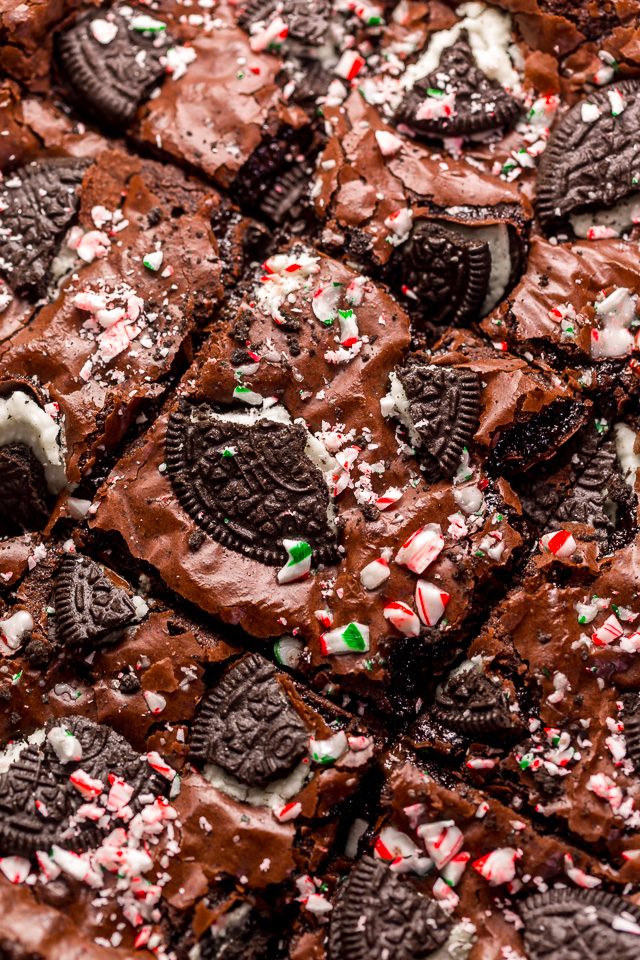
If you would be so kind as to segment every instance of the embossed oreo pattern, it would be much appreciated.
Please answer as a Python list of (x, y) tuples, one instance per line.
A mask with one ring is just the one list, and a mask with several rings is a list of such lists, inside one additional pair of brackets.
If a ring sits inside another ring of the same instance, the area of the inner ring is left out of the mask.
[(524, 923), (524, 941), (528, 960), (575, 960), (588, 957), (592, 960), (638, 960), (638, 935), (613, 928), (613, 920), (624, 912), (636, 923), (640, 923), (640, 909), (630, 901), (598, 890), (572, 889), (561, 889), (531, 896), (518, 907)]
[[(416, 134), (428, 137), (445, 137), (464, 136), (511, 126), (522, 110), (520, 103), (504, 89), (498, 81), (489, 79), (477, 65), (471, 49), (466, 31), (462, 31), (457, 41), (443, 51), (439, 65), (435, 71), (418, 81), (407, 94), (399, 109), (396, 119), (412, 128)], [(436, 114), (445, 112), (437, 109), (439, 93), (445, 95), (454, 93), (455, 99), (449, 114), (417, 119), (420, 108), (427, 98), (432, 99)]]
[(241, 661), (230, 670), (207, 699), (193, 728), (190, 747), (190, 760), (202, 763), (213, 762), (241, 781), (252, 786), (262, 786), (274, 779), (284, 776), (308, 750), (309, 732), (292, 706), (276, 678), (274, 666), (255, 653)]
[(365, 855), (338, 890), (330, 918), (327, 960), (423, 960), (447, 941), (452, 924), (436, 902), (418, 894), (408, 879), (400, 879), (384, 864)]
[(37, 294), (43, 292), (51, 262), (67, 228), (75, 217), (79, 204), (78, 190), (90, 161), (72, 158), (66, 158), (31, 163), (17, 170), (10, 176), (6, 176), (0, 194), (0, 275), (4, 277), (11, 289), (20, 294)]
[[(590, 210), (596, 211), (608, 208), (637, 190), (640, 179), (640, 140), (637, 134), (640, 123), (640, 86), (638, 81), (626, 80), (609, 87), (591, 92), (586, 101), (580, 101), (565, 114), (553, 132), (540, 161), (537, 182), (537, 211), (542, 224), (548, 228), (564, 223), (570, 214)], [(614, 116), (608, 94), (612, 90), (620, 91), (626, 107), (618, 116)], [(600, 109), (599, 117), (590, 123), (582, 120), (582, 106), (586, 102)]]
[(131, 599), (106, 576), (98, 565), (88, 558), (70, 555), (64, 558), (57, 575), (54, 590), (56, 617), (56, 629), (58, 637), (65, 646), (74, 647), (97, 645), (111, 632), (128, 624), (135, 618), (136, 611)]
[(152, 90), (167, 74), (161, 58), (174, 42), (165, 31), (156, 37), (131, 28), (128, 21), (114, 7), (112, 23), (118, 28), (114, 38), (107, 43), (98, 42), (91, 29), (91, 22), (100, 16), (99, 11), (93, 11), (81, 17), (75, 25), (57, 38), (56, 47), (58, 61), (63, 80), (79, 106), (107, 125), (116, 127), (129, 125), (139, 105), (147, 99)]
[(475, 372), (464, 369), (438, 367), (424, 364), (414, 360), (396, 371), (409, 400), (411, 418), (426, 452), (434, 458), (444, 476), (451, 477), (459, 466), (464, 447), (470, 443), (478, 427), (480, 404), (480, 388), (478, 376)]
[(460, 324), (477, 315), (486, 296), (491, 272), (491, 255), (488, 242), (466, 238), (456, 231), (454, 226), (448, 228), (429, 221), (418, 221), (413, 231), (411, 241), (402, 257), (403, 282), (420, 299), (428, 319), (435, 324), (448, 323)]
[(204, 406), (190, 409), (186, 407), (172, 413), (166, 432), (166, 454), (169, 476), (181, 504), (194, 520), (217, 541), (262, 563), (279, 566), (287, 561), (287, 554), (282, 544), (283, 539), (303, 540), (311, 544), (314, 563), (336, 561), (338, 541), (327, 520), (329, 493), (322, 474), (305, 453), (306, 435), (303, 427), (262, 419), (251, 426), (218, 419)]
[(505, 698), (500, 688), (474, 669), (456, 674), (448, 678), (436, 694), (433, 714), (442, 724), (467, 736), (480, 736), (509, 730), (513, 727)]

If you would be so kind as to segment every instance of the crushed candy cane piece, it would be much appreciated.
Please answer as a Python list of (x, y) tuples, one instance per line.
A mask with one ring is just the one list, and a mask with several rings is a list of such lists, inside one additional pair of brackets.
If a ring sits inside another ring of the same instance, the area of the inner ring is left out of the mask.
[(279, 806), (275, 806), (272, 810), (274, 817), (280, 822), (286, 822), (297, 818), (302, 813), (302, 806), (300, 802), (292, 802)]
[(337, 628), (320, 636), (320, 644), (322, 655), (327, 655), (344, 653), (365, 652), (369, 651), (369, 626), (355, 622), (351, 622), (346, 626)]
[(317, 740), (312, 737), (309, 742), (309, 751), (311, 756), (314, 761), (322, 765), (326, 765), (335, 761), (348, 752), (349, 748), (346, 734), (343, 730), (324, 740)]
[(451, 596), (433, 583), (420, 579), (416, 585), (415, 598), (416, 607), (421, 620), (427, 626), (434, 626), (439, 622), (443, 615)]
[(277, 577), (279, 583), (284, 584), (305, 579), (309, 576), (311, 566), (312, 552), (312, 548), (307, 542), (303, 541), (290, 540), (284, 539), (283, 545), (287, 552), (288, 556), (288, 561), (284, 567), (278, 572)]
[(474, 862), (472, 867), (485, 879), (492, 885), (498, 885), (512, 882), (516, 876), (516, 860), (522, 856), (522, 852), (510, 847), (495, 849)]
[(382, 557), (373, 561), (364, 567), (360, 574), (360, 580), (365, 589), (370, 590), (374, 590), (390, 576), (390, 570), (388, 564)]
[(562, 559), (570, 557), (576, 552), (576, 543), (571, 533), (565, 530), (560, 530), (545, 535), (541, 538), (540, 542), (542, 549), (548, 550), (556, 556)]
[(418, 636), (420, 631), (420, 620), (416, 613), (406, 604), (401, 601), (392, 601), (383, 609), (383, 616), (391, 622), (395, 628), (408, 637)]
[(444, 540), (441, 533), (441, 528), (439, 524), (429, 523), (415, 531), (405, 542), (396, 555), (396, 562), (408, 567), (413, 573), (420, 574), (437, 558), (444, 546)]
[(453, 820), (435, 822), (421, 825), (417, 828), (417, 833), (422, 839), (429, 855), (434, 862), (438, 870), (442, 869), (454, 856), (460, 852), (464, 842), (464, 836)]
[(623, 632), (622, 626), (615, 615), (611, 614), (603, 624), (592, 633), (592, 642), (597, 646), (602, 646), (609, 645), (622, 636)]

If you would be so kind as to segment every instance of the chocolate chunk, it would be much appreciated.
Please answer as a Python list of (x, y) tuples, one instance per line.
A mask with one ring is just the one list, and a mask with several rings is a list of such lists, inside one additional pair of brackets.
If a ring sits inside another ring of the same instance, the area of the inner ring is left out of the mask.
[(524, 940), (528, 960), (572, 960), (579, 957), (589, 957), (593, 960), (606, 960), (615, 954), (616, 960), (638, 960), (638, 936), (623, 929), (615, 929), (612, 923), (624, 913), (628, 915), (630, 923), (640, 923), (640, 909), (630, 901), (598, 890), (574, 889), (555, 889), (528, 898), (518, 908), (525, 925)]
[(409, 362), (405, 367), (397, 368), (396, 372), (409, 401), (409, 408), (411, 419), (426, 452), (436, 460), (443, 475), (447, 477), (452, 477), (460, 463), (464, 449), (471, 441), (479, 425), (480, 397), (480, 386), (478, 376), (475, 372), (464, 369), (438, 367), (417, 362)]
[(78, 190), (90, 161), (71, 158), (30, 163), (6, 178), (0, 194), (0, 273), (14, 291), (20, 294), (35, 294), (43, 292), (49, 268), (64, 233), (74, 218), (79, 205)]
[(594, 3), (590, 0), (573, 0), (569, 3), (565, 0), (537, 0), (538, 7), (545, 13), (564, 18), (575, 24), (588, 40), (594, 40), (620, 25), (621, 21), (616, 12), (615, 4), (602, 4)]
[(301, 426), (261, 418), (251, 425), (216, 418), (209, 408), (203, 406), (171, 413), (165, 442), (168, 472), (175, 491), (183, 507), (203, 529), (224, 546), (243, 553), (262, 563), (280, 566), (288, 560), (282, 539), (303, 540), (312, 546), (314, 563), (335, 561), (337, 554), (336, 536), (327, 520), (328, 490), (321, 472), (305, 454), (306, 434)]
[(117, 8), (112, 8), (108, 20), (101, 19), (96, 10), (84, 15), (68, 30), (56, 38), (56, 49), (58, 62), (63, 81), (79, 107), (107, 125), (117, 128), (128, 125), (134, 117), (138, 106), (149, 97), (152, 90), (167, 74), (162, 58), (174, 41), (164, 30), (142, 29), (136, 25), (144, 26), (143, 18), (149, 20), (148, 14), (137, 11), (132, 11), (132, 16), (125, 18)]
[(70, 833), (67, 820), (86, 799), (68, 778), (78, 768), (93, 779), (100, 780), (108, 793), (111, 775), (124, 779), (135, 790), (131, 803), (135, 808), (135, 796), (140, 792), (160, 793), (163, 786), (162, 781), (124, 739), (109, 728), (80, 717), (68, 717), (59, 724), (79, 740), (83, 755), (79, 762), (62, 763), (47, 739), (41, 745), (29, 744), (22, 748), (18, 757), (0, 777), (0, 852), (7, 855), (32, 856), (36, 850), (47, 850), (54, 843), (80, 849), (95, 840), (99, 830), (91, 821), (82, 823)]
[(135, 617), (136, 611), (131, 599), (108, 578), (97, 564), (88, 558), (69, 555), (63, 560), (56, 578), (54, 591), (56, 615), (56, 628), (58, 637), (67, 647), (90, 647), (105, 642), (109, 634), (131, 622)]
[(503, 88), (499, 82), (488, 78), (477, 65), (468, 40), (467, 32), (463, 30), (456, 41), (442, 52), (438, 68), (427, 76), (418, 80), (405, 97), (396, 116), (396, 120), (407, 125), (418, 135), (426, 138), (468, 136), (483, 132), (511, 127), (522, 110), (521, 104)]
[[(561, 224), (573, 213), (608, 209), (638, 189), (640, 173), (640, 141), (637, 136), (640, 119), (640, 86), (637, 81), (627, 80), (610, 87), (595, 91), (570, 109), (555, 128), (540, 161), (537, 183), (537, 211), (542, 224), (548, 228)], [(616, 90), (623, 96), (624, 110), (615, 116), (608, 94)], [(597, 108), (600, 112), (595, 120), (583, 120), (583, 108)]]
[(452, 923), (436, 902), (418, 894), (409, 881), (401, 879), (391, 873), (386, 865), (365, 856), (353, 870), (338, 891), (330, 918), (328, 945), (328, 960), (422, 960), (446, 942)]
[(513, 726), (503, 691), (474, 668), (457, 674), (448, 678), (436, 696), (433, 711), (435, 717), (444, 725), (466, 736), (482, 738), (487, 735), (511, 730)]
[(288, 699), (276, 678), (276, 671), (273, 665), (256, 653), (235, 664), (208, 697), (193, 728), (190, 746), (190, 760), (202, 763), (213, 762), (243, 782), (253, 786), (263, 786), (272, 780), (284, 776), (307, 751), (309, 732)]
[(448, 323), (461, 324), (478, 314), (487, 294), (491, 270), (491, 254), (488, 242), (465, 237), (453, 228), (446, 228), (430, 221), (417, 221), (413, 231), (411, 241), (403, 255), (402, 266), (403, 282), (420, 300), (430, 321), (437, 324)]
[(31, 530), (39, 529), (45, 525), (50, 515), (50, 497), (46, 481), (44, 468), (29, 446), (21, 443), (12, 443), (0, 448), (0, 512), (9, 520)]

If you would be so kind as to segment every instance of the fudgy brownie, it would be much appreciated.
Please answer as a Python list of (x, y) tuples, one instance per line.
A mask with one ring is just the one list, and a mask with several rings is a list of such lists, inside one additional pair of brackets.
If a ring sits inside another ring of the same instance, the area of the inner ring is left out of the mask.
[(136, 3), (31, 0), (0, 4), (0, 959), (19, 960), (568, 960), (640, 958), (640, 567), (639, 244), (640, 8), (639, 0), (473, 0), (140, 0)]

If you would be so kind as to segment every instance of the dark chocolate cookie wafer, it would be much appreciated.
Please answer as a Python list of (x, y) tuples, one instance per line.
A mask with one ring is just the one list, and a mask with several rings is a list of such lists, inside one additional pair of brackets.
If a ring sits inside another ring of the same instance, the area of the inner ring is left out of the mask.
[(30, 447), (21, 443), (12, 443), (0, 448), (0, 511), (8, 521), (29, 529), (38, 529), (45, 525), (50, 514), (51, 498), (47, 486), (44, 467), (36, 457)]
[(486, 297), (491, 273), (491, 254), (488, 240), (464, 236), (454, 226), (450, 229), (431, 221), (418, 221), (413, 230), (410, 242), (402, 259), (402, 275), (404, 284), (419, 298), (430, 321), (436, 324), (450, 323), (461, 324), (477, 315)]
[(245, 29), (250, 30), (253, 24), (269, 20), (275, 14), (282, 18), (287, 28), (287, 39), (307, 46), (317, 46), (322, 43), (328, 29), (332, 14), (332, 4), (327, 0), (285, 0), (279, 3), (274, 0), (249, 0), (240, 10), (238, 20)]
[(135, 606), (125, 592), (114, 585), (97, 564), (88, 558), (69, 555), (62, 562), (55, 584), (56, 629), (59, 638), (67, 647), (77, 647), (102, 644), (109, 634), (131, 622), (136, 616)]
[(540, 162), (537, 184), (537, 210), (541, 221), (547, 229), (563, 224), (575, 214), (609, 210), (638, 190), (640, 174), (640, 144), (637, 133), (640, 117), (640, 87), (637, 81), (627, 80), (603, 89), (597, 90), (571, 108), (553, 132)]
[(360, 861), (339, 890), (330, 919), (328, 950), (328, 960), (387, 960), (392, 957), (396, 960), (421, 960), (446, 943), (452, 924), (438, 904), (417, 893), (409, 881), (400, 879), (388, 870), (386, 865), (367, 856)]
[(305, 753), (308, 747), (309, 733), (278, 682), (274, 666), (255, 653), (232, 667), (205, 702), (193, 730), (190, 748), (190, 759), (199, 762), (213, 762), (243, 782), (253, 786), (262, 786), (274, 779), (284, 776)]
[(444, 50), (436, 70), (418, 81), (406, 95), (396, 115), (396, 121), (409, 126), (414, 133), (427, 138), (467, 136), (508, 127), (513, 124), (521, 111), (521, 104), (504, 89), (498, 81), (488, 78), (476, 63), (466, 31), (462, 31), (456, 42)]
[(0, 196), (0, 274), (15, 292), (21, 294), (42, 294), (50, 266), (65, 231), (75, 217), (79, 204), (78, 190), (90, 161), (72, 158), (34, 162), (19, 169), (4, 180)]
[(474, 668), (450, 676), (437, 692), (433, 709), (434, 716), (444, 725), (467, 736), (481, 738), (487, 735), (509, 731), (513, 726), (506, 701), (502, 690)]
[(327, 519), (329, 496), (322, 474), (305, 452), (306, 436), (303, 427), (264, 418), (248, 423), (216, 415), (208, 406), (177, 411), (171, 415), (166, 436), (167, 467), (174, 488), (184, 508), (215, 540), (264, 564), (277, 565), (287, 561), (284, 539), (304, 541), (312, 546), (314, 562), (331, 562), (336, 559), (337, 541)]
[(613, 955), (619, 960), (637, 960), (640, 929), (640, 909), (632, 902), (598, 890), (574, 889), (556, 889), (530, 897), (518, 907), (524, 923), (524, 941), (530, 960), (572, 960), (579, 957), (590, 957), (594, 960), (607, 960)]
[(147, 99), (153, 88), (167, 74), (163, 57), (172, 44), (172, 38), (165, 32), (165, 24), (144, 13), (126, 8), (127, 17), (114, 7), (103, 19), (92, 11), (80, 18), (75, 25), (58, 37), (56, 41), (57, 59), (64, 84), (80, 107), (100, 121), (110, 126), (119, 127), (128, 125), (134, 117), (139, 104)]
[(480, 387), (478, 375), (473, 371), (456, 368), (439, 368), (414, 359), (405, 366), (396, 369), (396, 375), (402, 385), (409, 403), (409, 414), (414, 428), (426, 453), (437, 463), (442, 475), (452, 477), (461, 461), (464, 449), (470, 442), (478, 428), (480, 405)]

